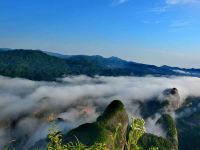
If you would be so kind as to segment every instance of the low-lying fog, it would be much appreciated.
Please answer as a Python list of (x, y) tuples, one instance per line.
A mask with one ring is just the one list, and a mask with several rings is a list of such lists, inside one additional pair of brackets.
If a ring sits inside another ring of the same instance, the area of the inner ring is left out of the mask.
[[(138, 106), (132, 103), (133, 101), (138, 100), (144, 101), (153, 97), (158, 96), (166, 89), (176, 87), (179, 91), (182, 103), (186, 97), (190, 95), (196, 96), (200, 96), (200, 78), (186, 77), (123, 77), (98, 77), (93, 78), (85, 76), (76, 76), (60, 79), (56, 82), (40, 82), (17, 78), (9, 78), (0, 76), (0, 148), (12, 140), (20, 140), (23, 145), (25, 140), (26, 145), (32, 146), (38, 140), (47, 137), (49, 126), (48, 119), (52, 114), (60, 118), (64, 119), (64, 122), (59, 123), (59, 128), (65, 132), (85, 122), (93, 122), (96, 118), (112, 100), (119, 99), (124, 103), (127, 109), (129, 116), (139, 116)], [(152, 124), (150, 120), (149, 128), (147, 124), (147, 132)]]

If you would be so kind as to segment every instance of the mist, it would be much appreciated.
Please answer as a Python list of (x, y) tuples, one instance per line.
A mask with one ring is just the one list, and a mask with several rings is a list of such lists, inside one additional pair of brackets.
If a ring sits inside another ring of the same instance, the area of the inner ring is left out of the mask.
[[(6, 144), (13, 140), (17, 140), (22, 146), (24, 148), (31, 146), (36, 142), (42, 139), (46, 138), (50, 124), (48, 120), (52, 114), (57, 118), (62, 120), (58, 122), (58, 126), (63, 132), (67, 133), (71, 129), (87, 122), (93, 122), (103, 111), (108, 104), (113, 100), (118, 99), (123, 102), (127, 110), (129, 117), (140, 117), (140, 113), (139, 106), (133, 102), (138, 101), (147, 101), (154, 97), (158, 97), (161, 102), (163, 100), (159, 97), (165, 89), (172, 88), (177, 88), (179, 92), (181, 103), (189, 96), (200, 96), (200, 78), (188, 77), (153, 77), (149, 76), (145, 77), (111, 77), (97, 76), (93, 78), (85, 76), (75, 76), (57, 79), (55, 82), (44, 82), (34, 81), (18, 78), (11, 78), (0, 76), (0, 148)], [(159, 127), (155, 127), (155, 120), (151, 119), (148, 119), (146, 125), (147, 132), (162, 135), (162, 132)]]

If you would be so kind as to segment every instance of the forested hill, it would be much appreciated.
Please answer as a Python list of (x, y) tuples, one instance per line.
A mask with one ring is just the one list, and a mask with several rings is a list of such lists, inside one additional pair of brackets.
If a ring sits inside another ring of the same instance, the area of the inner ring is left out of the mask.
[(68, 74), (69, 70), (68, 66), (64, 60), (56, 57), (50, 56), (40, 51), (36, 51), (28, 50), (30, 51), (22, 50), (13, 50), (11, 51), (4, 51), (0, 52), (0, 74), (5, 76), (14, 77), (20, 77), (35, 80), (52, 80), (56, 77), (60, 77), (64, 74)]
[(20, 49), (16, 50), (7, 50), (0, 49), (0, 75), (12, 77), (20, 77), (35, 80), (44, 80), (48, 81), (53, 80), (60, 77), (70, 75), (84, 75), (93, 76), (97, 75), (112, 76), (141, 76), (150, 75), (159, 76), (166, 75), (164, 76), (175, 75), (183, 75), (200, 76), (200, 70), (189, 70), (191, 71), (195, 71), (195, 74), (189, 73), (185, 70), (178, 69), (180, 68), (166, 67), (167, 66), (160, 67), (133, 62), (126, 61), (116, 57), (105, 58), (101, 56), (87, 56), (83, 55), (67, 56), (54, 53), (49, 53), (37, 50), (24, 50)]

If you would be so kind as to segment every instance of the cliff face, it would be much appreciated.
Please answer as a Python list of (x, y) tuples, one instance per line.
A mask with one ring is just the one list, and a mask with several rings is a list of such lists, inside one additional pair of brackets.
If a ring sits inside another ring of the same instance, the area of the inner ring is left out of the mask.
[[(121, 101), (115, 100), (106, 108), (102, 115), (98, 117), (96, 122), (84, 124), (70, 131), (64, 138), (64, 142), (77, 142), (77, 139), (82, 143), (88, 146), (90, 146), (96, 143), (97, 142), (101, 142), (106, 144), (108, 148), (112, 150), (117, 144), (117, 148), (124, 149), (128, 124), (128, 116), (124, 106)], [(114, 134), (116, 130), (120, 125), (119, 132), (120, 134), (117, 135), (116, 139), (114, 139)]]

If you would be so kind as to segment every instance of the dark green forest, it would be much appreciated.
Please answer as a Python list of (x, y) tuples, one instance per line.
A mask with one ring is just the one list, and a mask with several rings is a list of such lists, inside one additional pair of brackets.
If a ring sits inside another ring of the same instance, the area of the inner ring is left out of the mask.
[(158, 76), (165, 75), (163, 76), (174, 75), (181, 75), (167, 68), (163, 67), (158, 67), (153, 65), (149, 65), (132, 62), (126, 61), (115, 57), (105, 58), (101, 56), (90, 56), (80, 55), (64, 57), (54, 56), (50, 55), (47, 53), (37, 50), (25, 50), (19, 49), (17, 50), (12, 50), (0, 51), (0, 75), (12, 77), (20, 77), (38, 81), (43, 80), (49, 81), (56, 80), (56, 78), (60, 78), (64, 76), (75, 75), (84, 75), (93, 76), (97, 75), (112, 76), (140, 76), (151, 75)]

